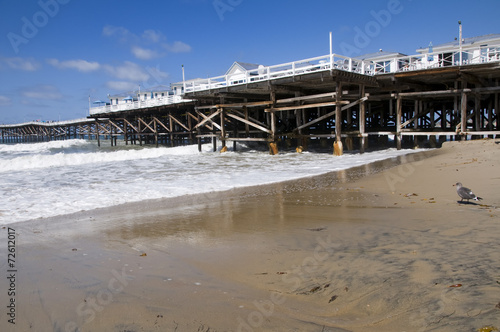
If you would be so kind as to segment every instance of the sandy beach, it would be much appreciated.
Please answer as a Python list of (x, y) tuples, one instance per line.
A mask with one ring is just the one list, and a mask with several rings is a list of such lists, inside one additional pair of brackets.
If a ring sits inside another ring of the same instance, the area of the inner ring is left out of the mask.
[[(187, 196), (175, 199), (151, 201), (8, 225), (0, 231), (0, 267), (4, 276), (0, 281), (0, 331), (365, 331), (476, 331), (485, 327), (500, 327), (500, 257), (497, 246), (500, 235), (499, 191), (500, 139), (444, 143), (443, 147), (335, 173), (285, 183), (232, 190), (218, 194)], [(484, 200), (461, 204), (453, 185), (460, 181)], [(15, 232), (15, 281), (9, 280), (8, 251), (9, 228)], [(16, 295), (7, 295), (13, 282)], [(15, 324), (9, 323), (9, 313), (14, 313)], [(7, 307), (13, 297), (16, 310)]]

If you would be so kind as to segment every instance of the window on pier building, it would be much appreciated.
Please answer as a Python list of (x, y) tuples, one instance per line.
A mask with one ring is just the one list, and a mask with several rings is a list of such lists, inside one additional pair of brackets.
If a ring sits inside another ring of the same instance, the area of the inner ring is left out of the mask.
[(488, 45), (481, 45), (481, 52), (480, 50), (481, 56), (481, 62), (484, 62), (494, 60), (499, 60), (500, 58), (500, 47), (488, 47)]
[(489, 50), (489, 59), (492, 60), (500, 60), (500, 47), (490, 47)]
[(386, 73), (390, 72), (390, 69), (391, 61), (380, 61), (376, 63), (376, 72), (379, 73)]
[(439, 62), (442, 67), (446, 66), (450, 66), (453, 65), (453, 53), (441, 53), (443, 54), (439, 54)]
[(488, 49), (487, 45), (481, 45), (480, 48), (480, 54), (481, 62), (485, 62), (487, 59)]
[[(453, 63), (456, 65), (460, 65), (460, 52), (457, 52), (453, 54)], [(462, 52), (462, 64), (468, 64), (469, 62), (469, 53), (465, 52)]]

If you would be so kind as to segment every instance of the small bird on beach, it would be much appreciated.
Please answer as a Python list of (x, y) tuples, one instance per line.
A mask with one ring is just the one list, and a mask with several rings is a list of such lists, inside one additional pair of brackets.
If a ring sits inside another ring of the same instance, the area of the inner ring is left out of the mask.
[(466, 187), (463, 187), (461, 183), (459, 182), (455, 184), (457, 192), (457, 193), (461, 199), (460, 203), (461, 202), (465, 199), (466, 199), (468, 203), (470, 199), (476, 200), (477, 201), (482, 200), (482, 198), (475, 195), (472, 191), (472, 190)]

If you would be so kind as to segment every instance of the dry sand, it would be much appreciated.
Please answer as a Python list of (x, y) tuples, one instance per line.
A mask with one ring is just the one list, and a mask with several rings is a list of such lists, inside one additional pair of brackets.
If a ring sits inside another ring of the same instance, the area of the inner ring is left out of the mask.
[[(341, 172), (281, 184), (234, 190), (218, 194), (184, 197), (174, 200), (153, 201), (9, 225), (16, 231), (16, 325), (8, 323), (9, 279), (1, 278), (0, 331), (474, 331), (487, 326), (500, 327), (500, 257), (498, 246), (500, 236), (499, 191), (500, 140), (480, 140), (445, 143), (442, 148)], [(458, 180), (484, 198), (481, 204), (460, 204), (453, 185)], [(7, 229), (2, 229), (0, 241), (1, 270), (7, 274)]]

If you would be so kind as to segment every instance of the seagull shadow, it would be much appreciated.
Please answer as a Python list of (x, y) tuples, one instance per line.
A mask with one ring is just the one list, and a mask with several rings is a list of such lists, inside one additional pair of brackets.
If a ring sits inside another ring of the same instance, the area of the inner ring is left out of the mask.
[(457, 201), (458, 204), (462, 204), (475, 205), (481, 205), (481, 204), (473, 202), (465, 201)]

